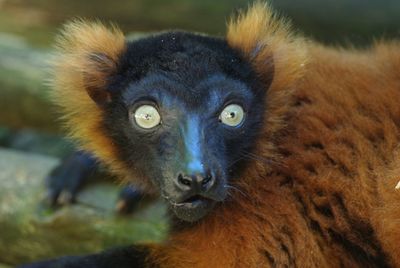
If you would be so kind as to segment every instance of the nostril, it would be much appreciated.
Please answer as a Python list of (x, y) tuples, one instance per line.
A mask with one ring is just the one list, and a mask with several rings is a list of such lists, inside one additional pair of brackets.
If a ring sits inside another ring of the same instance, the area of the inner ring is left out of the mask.
[(178, 177), (178, 182), (179, 184), (187, 186), (191, 186), (191, 180), (181, 174), (179, 174)]
[(207, 174), (209, 175), (206, 175), (202, 181), (202, 185), (204, 186), (208, 184), (211, 180), (212, 179), (212, 175), (211, 174)]
[(203, 191), (207, 191), (210, 190), (215, 183), (215, 177), (211, 174), (207, 174), (203, 179), (201, 182), (202, 189)]

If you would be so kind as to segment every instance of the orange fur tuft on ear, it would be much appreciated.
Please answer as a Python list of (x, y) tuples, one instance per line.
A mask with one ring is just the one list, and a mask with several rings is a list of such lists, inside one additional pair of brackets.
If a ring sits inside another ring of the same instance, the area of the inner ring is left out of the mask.
[[(100, 105), (110, 100), (105, 89), (107, 77), (115, 71), (119, 55), (125, 50), (125, 40), (124, 36), (120, 30), (114, 26), (108, 29), (103, 25), (99, 23), (87, 23), (81, 20), (77, 20), (69, 23), (65, 25), (64, 29), (56, 42), (59, 54), (55, 62), (54, 60), (55, 67), (64, 70), (70, 69), (77, 75), (76, 79), (81, 80), (82, 85), (92, 99)], [(56, 77), (60, 77), (61, 73), (56, 73)]]
[(113, 26), (109, 28), (97, 22), (86, 22), (82, 20), (76, 20), (66, 24), (57, 40), (55, 56), (52, 61), (52, 93), (55, 103), (61, 107), (61, 113), (72, 138), (78, 141), (80, 146), (85, 150), (90, 151), (121, 174), (125, 169), (117, 161), (116, 150), (111, 141), (103, 131), (101, 122), (103, 118), (102, 105), (108, 101), (110, 97), (106, 89), (107, 78), (115, 71), (120, 54), (124, 52), (126, 46), (124, 34), (117, 28)]
[[(284, 118), (292, 102), (292, 92), (297, 83), (301, 80), (306, 71), (308, 56), (306, 43), (303, 37), (294, 34), (291, 28), (290, 22), (277, 16), (267, 3), (263, 3), (257, 1), (244, 12), (233, 18), (228, 24), (227, 41), (230, 46), (242, 52), (244, 56), (253, 66), (256, 72), (268, 91), (266, 100), (267, 112), (264, 125), (269, 125), (264, 130), (263, 136), (269, 138), (262, 141), (258, 148), (262, 148), (262, 154), (265, 155), (275, 156), (274, 137), (285, 125)], [(272, 76), (272, 85), (269, 81)]]
[(273, 83), (272, 88), (280, 88), (289, 86), (304, 74), (304, 68), (307, 61), (306, 48), (304, 39), (293, 34), (290, 23), (284, 19), (278, 17), (266, 3), (256, 2), (245, 13), (241, 13), (230, 21), (228, 25), (227, 40), (231, 46), (243, 52), (245, 56), (253, 65), (262, 79), (268, 71), (273, 71)]

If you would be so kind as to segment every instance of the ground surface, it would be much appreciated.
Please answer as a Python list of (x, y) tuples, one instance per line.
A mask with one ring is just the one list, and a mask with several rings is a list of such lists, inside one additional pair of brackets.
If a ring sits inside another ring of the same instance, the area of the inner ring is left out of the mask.
[(82, 254), (97, 251), (117, 245), (123, 245), (143, 241), (158, 241), (163, 239), (167, 227), (163, 205), (157, 202), (142, 205), (132, 216), (117, 216), (114, 209), (119, 189), (115, 185), (104, 183), (96, 184), (88, 187), (79, 195), (77, 204), (54, 211), (47, 208), (41, 203), (44, 193), (43, 179), (49, 171), (58, 163), (57, 159), (36, 154), (22, 153), (16, 151), (0, 149), (0, 265), (13, 265), (40, 259), (69, 254)]

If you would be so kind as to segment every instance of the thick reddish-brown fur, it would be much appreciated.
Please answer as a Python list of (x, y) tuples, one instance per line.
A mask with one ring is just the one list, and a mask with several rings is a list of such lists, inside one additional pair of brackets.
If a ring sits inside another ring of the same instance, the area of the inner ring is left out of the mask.
[[(172, 234), (164, 244), (154, 246), (148, 260), (163, 267), (345, 267), (366, 267), (387, 264), (400, 268), (400, 190), (395, 190), (400, 174), (400, 44), (395, 42), (381, 42), (363, 51), (329, 48), (292, 34), (288, 23), (274, 16), (268, 6), (258, 3), (229, 24), (226, 40), (231, 46), (242, 51), (244, 56), (251, 62), (261, 81), (273, 72), (274, 79), (267, 93), (264, 128), (257, 142), (254, 158), (240, 177), (234, 179), (231, 197), (194, 226)], [(112, 141), (101, 130), (101, 108), (88, 97), (81, 72), (98, 75), (97, 71), (79, 55), (100, 51), (114, 62), (125, 47), (122, 35), (115, 29), (111, 31), (98, 24), (90, 25), (79, 23), (68, 26), (64, 35), (68, 39), (60, 42), (62, 48), (55, 73), (56, 100), (63, 107), (68, 125), (74, 137), (123, 176), (129, 173), (122, 164), (117, 162)]]

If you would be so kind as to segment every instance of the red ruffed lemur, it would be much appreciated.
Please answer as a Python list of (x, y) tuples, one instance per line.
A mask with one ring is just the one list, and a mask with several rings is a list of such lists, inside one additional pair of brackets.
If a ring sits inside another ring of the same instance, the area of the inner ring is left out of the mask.
[[(54, 98), (61, 108), (72, 137), (79, 141), (82, 149), (92, 154), (122, 178), (148, 192), (158, 193), (168, 205), (171, 219), (171, 234), (163, 244), (144, 244), (115, 249), (92, 255), (67, 257), (33, 264), (29, 267), (315, 267), (400, 267), (400, 191), (394, 189), (400, 176), (400, 44), (396, 42), (378, 42), (364, 51), (330, 48), (305, 39), (292, 31), (288, 22), (275, 16), (267, 5), (257, 2), (229, 23), (226, 38), (219, 38), (179, 31), (165, 32), (129, 42), (116, 27), (108, 28), (100, 24), (77, 21), (67, 24), (58, 41), (58, 53), (53, 66)], [(75, 161), (85, 166), (93, 165), (92, 160), (78, 153), (63, 169)], [(52, 182), (53, 197), (57, 198), (61, 182)]]

